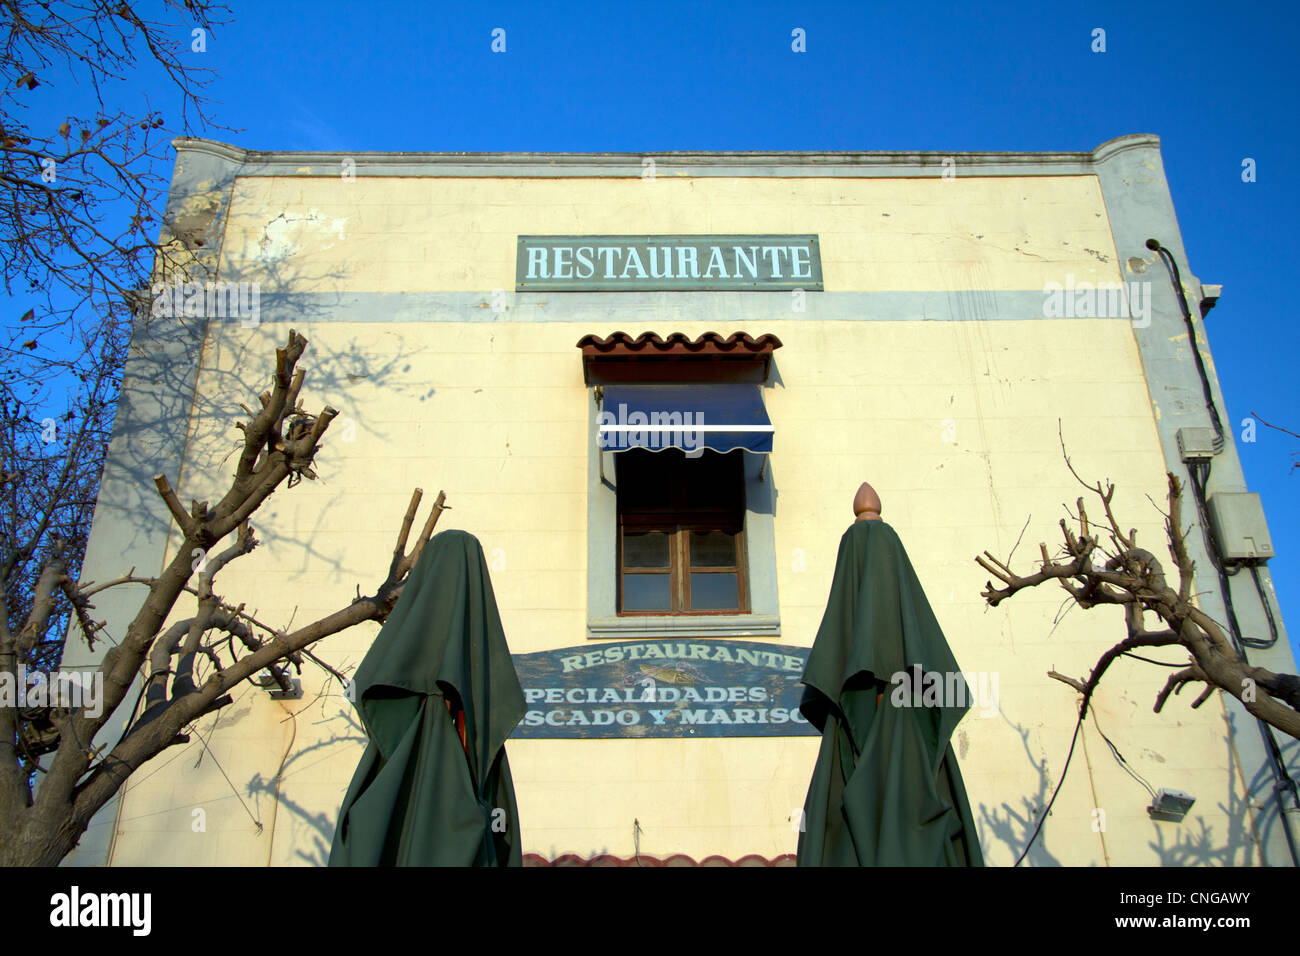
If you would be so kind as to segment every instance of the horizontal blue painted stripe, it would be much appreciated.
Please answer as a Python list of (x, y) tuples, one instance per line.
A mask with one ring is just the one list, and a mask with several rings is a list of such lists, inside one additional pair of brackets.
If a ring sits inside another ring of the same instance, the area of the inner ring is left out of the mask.
[[(800, 301), (787, 292), (699, 292), (597, 293), (429, 292), (261, 293), (258, 300), (258, 321), (272, 323), (293, 323), (304, 327), (316, 322), (410, 323), (415, 322), (514, 323), (529, 322), (578, 322), (598, 326), (614, 323), (631, 328), (642, 324), (684, 321), (733, 325), (738, 322), (775, 321), (991, 321), (1052, 319), (1043, 290), (994, 291), (974, 289), (949, 291), (807, 292)], [(213, 320), (239, 326), (244, 319), (230, 317)], [(1101, 318), (1094, 321), (1130, 321), (1125, 318)]]

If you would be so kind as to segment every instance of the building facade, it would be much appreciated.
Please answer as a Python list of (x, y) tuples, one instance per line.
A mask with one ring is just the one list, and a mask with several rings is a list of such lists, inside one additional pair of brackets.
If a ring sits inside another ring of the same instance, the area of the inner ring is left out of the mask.
[[(1077, 694), (1047, 671), (1082, 677), (1126, 632), (1116, 608), (1058, 614), (1063, 594), (1043, 587), (988, 610), (975, 555), (988, 551), (1031, 571), (1039, 540), (1057, 548), (1062, 505), (1081, 494), (1061, 451), (1083, 478), (1116, 483), (1115, 511), (1163, 559), (1166, 471), (1187, 477), (1179, 442), (1210, 424), (1193, 349), (1207, 357), (1209, 394), (1225, 410), (1200, 318), (1217, 296), (1188, 266), (1155, 136), (1124, 136), (1085, 153), (258, 154), (208, 140), (180, 139), (167, 228), (208, 267), (226, 306), (154, 315), (138, 329), (86, 562), (87, 579), (161, 568), (180, 542), (150, 479), (165, 472), (184, 498), (209, 499), (226, 487), (241, 419), (292, 327), (307, 336), (305, 404), (338, 408), (311, 482), (277, 492), (253, 518), (262, 546), (222, 571), (218, 591), (270, 622), (312, 621), (380, 583), (412, 488), (448, 494), (440, 528), (462, 528), (480, 539), (531, 710), (508, 746), (526, 851), (535, 860), (598, 856), (779, 861), (793, 851), (818, 742), (789, 703), (824, 608), (838, 546), (858, 484), (870, 480), (907, 549), (975, 697), (953, 740), (988, 863), (1009, 866), (1023, 851), (1060, 777), (1077, 717)], [(1034, 865), (1292, 864), (1274, 791), (1274, 764), (1252, 717), (1221, 694), (1194, 711), (1183, 697), (1151, 712), (1167, 670), (1125, 661), (1104, 679), (1060, 794), (1026, 861)], [(322, 864), (365, 736), (342, 687), (321, 668), (304, 668), (301, 698), (284, 700), (246, 684), (184, 744), (148, 763), (94, 822), (72, 861), (115, 864)], [(375, 624), (331, 637), (313, 652), (343, 673), (359, 664), (378, 628)], [(1196, 798), (1181, 822), (1152, 819), (1150, 792), (1113, 754), (1104, 734), (1143, 781)], [(1230, 429), (1213, 461), (1208, 494), (1246, 492)], [(1242, 632), (1267, 634), (1265, 611), (1245, 575), (1229, 582)], [(1277, 610), (1278, 641), (1251, 659), (1278, 672), (1296, 671)], [(140, 592), (101, 600), (99, 611), (120, 633)], [(1224, 620), (1220, 580), (1199, 571), (1201, 606)], [(1189, 320), (1179, 301), (1152, 237), (1177, 259)], [(1212, 568), (1199, 526), (1188, 537), (1198, 569)], [(71, 641), (64, 666), (91, 666), (94, 656)], [(701, 418), (635, 417), (656, 407)]]

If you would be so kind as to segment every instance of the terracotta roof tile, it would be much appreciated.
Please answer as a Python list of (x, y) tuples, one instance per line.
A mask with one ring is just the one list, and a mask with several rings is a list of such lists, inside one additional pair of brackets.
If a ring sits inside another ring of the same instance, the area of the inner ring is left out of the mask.
[(744, 332), (738, 332), (726, 337), (714, 332), (706, 332), (691, 340), (685, 333), (675, 332), (662, 339), (657, 333), (647, 332), (635, 337), (620, 331), (603, 338), (593, 334), (585, 335), (576, 345), (586, 353), (607, 354), (670, 354), (674, 353), (715, 354), (746, 352), (756, 355), (768, 353), (783, 345), (776, 335), (768, 333), (755, 338)]
[(717, 332), (706, 332), (693, 339), (679, 331), (663, 337), (649, 331), (636, 337), (620, 331), (605, 337), (589, 334), (579, 340), (585, 381), (588, 385), (621, 382), (687, 382), (708, 380), (765, 382), (776, 349), (783, 345), (778, 337), (771, 333), (753, 337), (742, 331), (725, 337)]

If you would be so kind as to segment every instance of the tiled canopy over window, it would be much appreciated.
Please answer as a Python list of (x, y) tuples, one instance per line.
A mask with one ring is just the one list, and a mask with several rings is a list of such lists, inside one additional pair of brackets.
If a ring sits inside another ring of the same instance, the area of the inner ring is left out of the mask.
[(605, 338), (589, 334), (576, 343), (582, 351), (584, 381), (589, 385), (629, 382), (750, 382), (761, 385), (768, 376), (774, 350), (782, 346), (780, 339), (771, 333), (754, 338), (742, 331), (726, 337), (710, 331), (692, 340), (683, 333), (672, 333), (664, 339), (653, 333), (644, 333), (634, 338), (626, 333), (616, 332)]

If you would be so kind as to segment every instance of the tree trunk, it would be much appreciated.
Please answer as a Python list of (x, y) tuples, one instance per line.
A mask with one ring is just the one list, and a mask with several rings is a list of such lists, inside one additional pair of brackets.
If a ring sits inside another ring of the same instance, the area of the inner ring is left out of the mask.
[(56, 866), (76, 845), (86, 827), (74, 824), (71, 807), (57, 807), (54, 813), (39, 814), (35, 807), (27, 807), (16, 814), (0, 816), (0, 867)]

